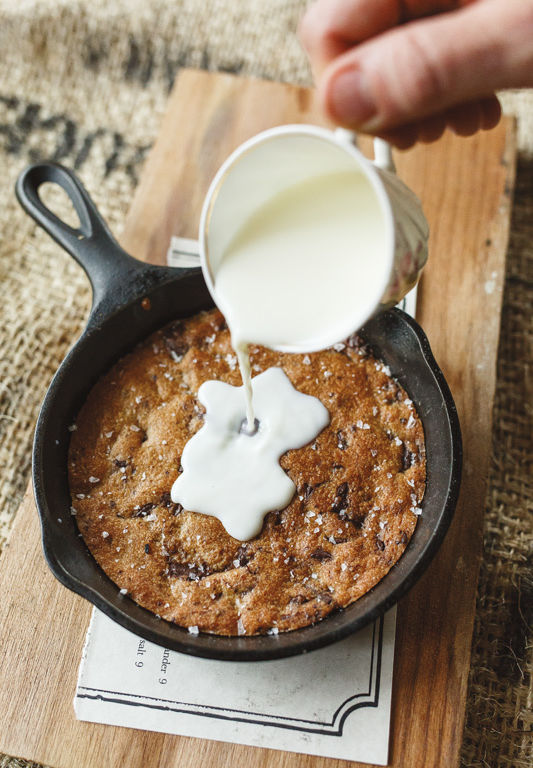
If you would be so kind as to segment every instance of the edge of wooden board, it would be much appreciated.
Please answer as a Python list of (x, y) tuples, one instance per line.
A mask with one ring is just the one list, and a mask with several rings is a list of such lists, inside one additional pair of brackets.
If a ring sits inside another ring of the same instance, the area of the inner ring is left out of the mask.
[[(112, 765), (145, 766), (166, 765), (177, 760), (206, 765), (240, 762), (289, 768), (343, 768), (345, 761), (79, 722), (75, 720), (72, 706), (77, 670), (91, 606), (56, 582), (44, 564), (33, 500), (29, 489), (0, 562), (0, 591), (5, 596), (0, 607), (0, 701), (5, 702), (8, 728), (1, 728), (0, 748), (60, 768), (101, 766), (103, 760)], [(421, 581), (400, 603), (397, 635), (390, 764), (396, 768), (449, 768), (456, 764), (461, 742), (481, 540), (481, 524), (492, 420), (478, 409), (474, 417), (480, 430), (477, 443), (485, 442), (484, 459), (474, 475), (465, 474), (458, 512), (441, 550)], [(322, 122), (315, 111), (312, 92), (307, 89), (202, 72), (185, 71), (177, 79), (155, 148), (149, 157), (128, 216), (122, 244), (138, 257), (162, 263), (170, 234), (194, 235), (194, 217), (213, 172), (214, 153), (222, 159), (240, 142), (263, 127), (291, 120)], [(508, 119), (497, 130), (459, 145), (449, 136), (444, 141), (459, 146), (484, 147), (498, 140), (503, 164), (494, 171), (499, 192), (488, 220), (493, 228), (480, 263), (497, 272), (493, 292), (486, 297), (492, 308), (484, 355), (488, 368), (473, 371), (468, 382), (458, 371), (444, 367), (460, 409), (466, 407), (460, 392), (481, 382), (491, 409), (495, 383), (495, 364), (504, 274), (504, 252), (509, 230), (510, 193), (514, 182), (515, 132)], [(454, 573), (446, 594), (466, 595), (457, 617), (458, 634), (443, 651), (440, 646), (439, 602), (431, 584), (432, 574), (453, 558), (456, 539), (468, 534), (476, 551), (475, 562)], [(201, 149), (205, 153), (199, 167), (194, 168), (195, 189), (189, 194), (177, 188), (172, 203), (158, 199), (160, 169), (172, 167), (193, 179), (180, 158)], [(431, 264), (420, 288), (420, 317), (438, 357), (442, 317), (430, 321), (433, 286), (443, 279)], [(183, 111), (178, 108), (184, 98), (190, 107), (206, 117), (205, 129), (186, 132), (187, 152), (179, 141), (172, 144), (167, 135), (179, 135)], [(428, 676), (413, 663), (411, 648), (426, 665), (439, 664), (440, 674)], [(425, 625), (428, 635), (425, 647), (420, 648), (414, 622), (429, 618)], [(436, 692), (451, 690), (455, 705), (452, 718), (446, 700), (436, 701)], [(254, 109), (235, 114), (237, 100), (252, 100)], [(423, 169), (428, 150), (421, 148), (417, 162)], [(210, 149), (220, 128), (228, 132)], [(413, 155), (399, 157), (400, 171)], [(231, 120), (237, 120), (237, 128), (227, 129)], [(474, 516), (467, 515), (469, 503), (475, 510)], [(275, 110), (268, 99), (275, 93)], [(21, 584), (20, 572), (29, 578)]]

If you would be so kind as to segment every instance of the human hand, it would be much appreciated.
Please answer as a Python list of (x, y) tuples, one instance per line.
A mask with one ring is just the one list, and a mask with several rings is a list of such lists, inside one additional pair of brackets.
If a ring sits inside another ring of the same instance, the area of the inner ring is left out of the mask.
[(533, 0), (316, 0), (301, 20), (300, 37), (308, 53), (325, 114), (338, 124), (382, 137), (403, 150), (419, 141), (430, 142), (439, 138), (447, 126), (463, 137), (494, 127), (500, 119), (501, 111), (495, 90), (533, 86)]

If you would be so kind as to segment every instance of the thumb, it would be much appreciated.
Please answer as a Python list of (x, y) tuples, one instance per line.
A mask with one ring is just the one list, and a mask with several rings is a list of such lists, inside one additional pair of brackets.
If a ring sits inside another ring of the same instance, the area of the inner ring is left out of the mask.
[(533, 85), (533, 0), (479, 0), (459, 10), (411, 22), (377, 36), (341, 55), (326, 69), (318, 86), (326, 113), (337, 123), (373, 132), (387, 130), (441, 112), (453, 106), (489, 96), (497, 89)]

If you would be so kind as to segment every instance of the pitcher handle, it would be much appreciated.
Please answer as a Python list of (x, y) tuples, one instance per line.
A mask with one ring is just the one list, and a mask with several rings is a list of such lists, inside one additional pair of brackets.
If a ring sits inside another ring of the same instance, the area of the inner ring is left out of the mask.
[[(388, 142), (380, 138), (376, 137), (374, 140), (374, 158), (373, 162), (376, 167), (388, 171), (392, 173), (396, 173), (396, 169), (392, 155), (392, 148)], [(357, 146), (357, 134), (353, 131), (340, 127), (335, 130), (335, 135), (339, 141), (349, 143)]]

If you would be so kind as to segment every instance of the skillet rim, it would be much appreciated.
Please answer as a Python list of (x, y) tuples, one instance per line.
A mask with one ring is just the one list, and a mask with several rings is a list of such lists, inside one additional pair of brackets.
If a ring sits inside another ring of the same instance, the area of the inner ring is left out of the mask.
[[(436, 362), (425, 334), (416, 321), (400, 309), (395, 308), (382, 313), (367, 324), (359, 333), (364, 340), (367, 329), (373, 322), (400, 322), (414, 335), (419, 347), (420, 360), (433, 377), (441, 398), (450, 438), (451, 458), (448, 489), (437, 523), (411, 569), (398, 584), (363, 614), (351, 620), (332, 622), (334, 617), (345, 616), (350, 607), (333, 612), (316, 624), (279, 635), (240, 637), (228, 637), (203, 633), (191, 635), (186, 629), (162, 620), (162, 626), (171, 626), (174, 639), (148, 626), (148, 622), (153, 624), (154, 614), (128, 599), (120, 598), (115, 604), (102, 594), (102, 590), (82, 579), (71, 569), (66, 568), (56, 550), (50, 530), (52, 512), (44, 491), (41, 479), (43, 442), (47, 425), (48, 412), (70, 362), (95, 328), (88, 325), (59, 368), (48, 390), (40, 412), (35, 433), (33, 452), (33, 479), (36, 504), (39, 513), (44, 554), (51, 571), (63, 585), (86, 599), (110, 618), (138, 636), (164, 647), (191, 655), (214, 659), (237, 661), (253, 661), (277, 659), (308, 652), (343, 639), (377, 619), (401, 599), (423, 574), (440, 546), (451, 522), (456, 505), (460, 486), (462, 447), (459, 421), (454, 401), (444, 376)], [(107, 580), (117, 594), (117, 589), (85, 546), (98, 573), (96, 581)], [(184, 270), (171, 270), (163, 268), (170, 281), (184, 277)], [(386, 582), (389, 573), (352, 606), (374, 593), (378, 587)], [(119, 307), (116, 314), (127, 310), (135, 300)], [(131, 614), (145, 614), (146, 623)], [(102, 322), (102, 329), (113, 315), (108, 315)], [(201, 272), (195, 269), (186, 273)], [(328, 619), (333, 626), (328, 629)], [(143, 290), (143, 295), (152, 295)]]

